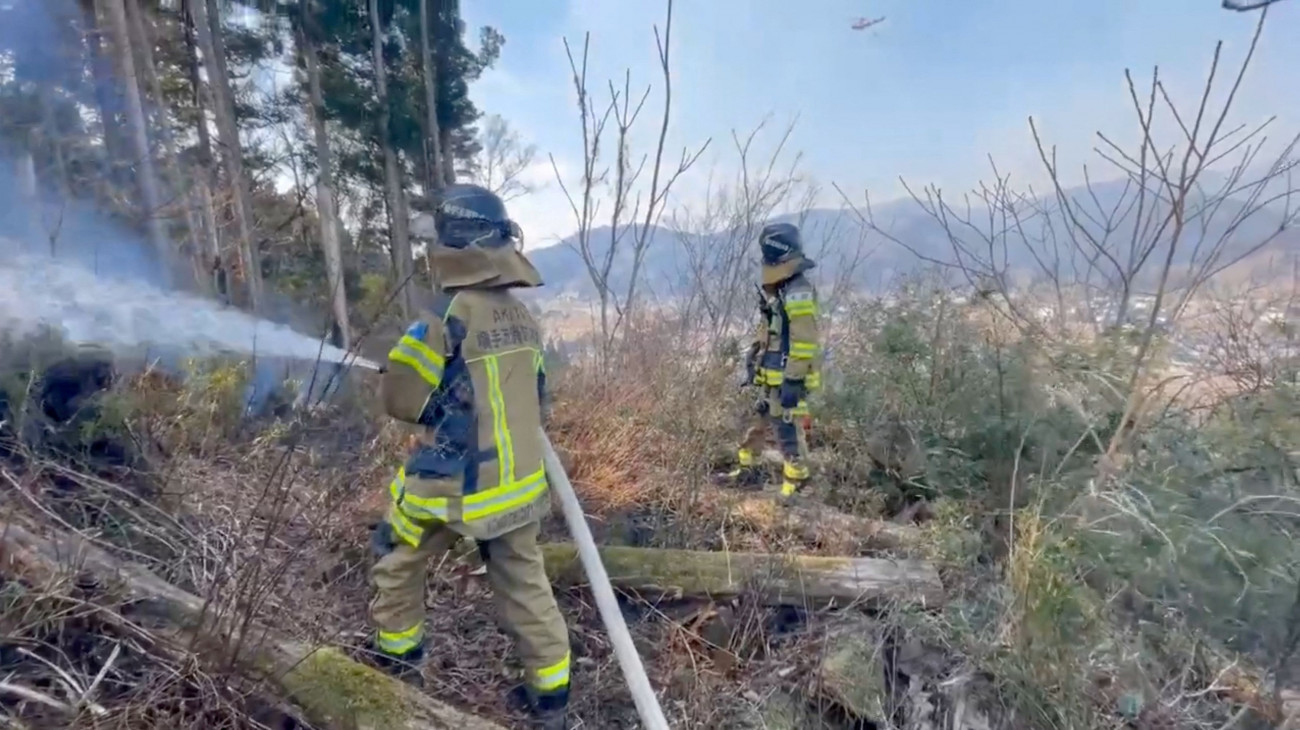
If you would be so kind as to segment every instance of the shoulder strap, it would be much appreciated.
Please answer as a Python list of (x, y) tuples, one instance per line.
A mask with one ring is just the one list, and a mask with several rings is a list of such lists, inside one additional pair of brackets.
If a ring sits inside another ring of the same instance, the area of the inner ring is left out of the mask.
[(453, 309), (460, 299), (459, 291), (450, 293), (443, 291), (437, 294), (429, 307), (431, 314), (443, 322), (450, 351), (453, 356), (459, 356), (461, 345), (467, 335), (467, 328), (465, 322), (460, 318), (453, 315)]

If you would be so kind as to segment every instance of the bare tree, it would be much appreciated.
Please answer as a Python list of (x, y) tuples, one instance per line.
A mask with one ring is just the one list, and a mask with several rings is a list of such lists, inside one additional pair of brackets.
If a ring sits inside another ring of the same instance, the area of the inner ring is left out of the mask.
[(866, 228), (855, 224), (843, 213), (811, 223), (809, 214), (815, 207), (821, 189), (801, 173), (802, 154), (787, 149), (798, 120), (792, 120), (780, 133), (769, 153), (760, 152), (757, 145), (769, 122), (767, 118), (743, 136), (732, 131), (735, 172), (731, 178), (720, 181), (710, 176), (703, 202), (683, 205), (673, 211), (669, 224), (684, 255), (679, 258), (675, 295), (681, 327), (701, 332), (710, 342), (741, 331), (752, 323), (755, 312), (758, 278), (756, 246), (761, 228), (775, 217), (786, 215), (800, 226), (808, 255), (821, 262), (816, 275), (822, 285), (822, 311), (834, 312), (838, 302), (856, 287), (860, 264), (870, 253), (866, 245)]
[[(1032, 118), (1029, 126), (1052, 189), (1045, 195), (1017, 192), (995, 168), (994, 180), (954, 204), (932, 185), (912, 197), (937, 225), (950, 248), (950, 256), (940, 261), (879, 227), (874, 228), (920, 257), (961, 271), (978, 292), (987, 295), (998, 310), (1036, 335), (1069, 338), (1071, 331), (1049, 332), (1027, 288), (1017, 285), (1017, 276), (1052, 280), (1063, 311), (1067, 294), (1084, 300), (1084, 309), (1108, 331), (1133, 331), (1136, 344), (1118, 389), (1123, 424), (1106, 447), (1107, 462), (1113, 460), (1127, 443), (1154, 390), (1145, 383), (1158, 354), (1167, 349), (1179, 321), (1202, 286), (1228, 268), (1268, 246), (1298, 221), (1292, 200), (1299, 191), (1292, 180), (1299, 137), (1288, 139), (1265, 158), (1269, 120), (1253, 127), (1228, 123), (1237, 93), (1251, 64), (1268, 11), (1263, 11), (1246, 54), (1219, 103), (1213, 102), (1221, 71), (1221, 43), (1216, 46), (1210, 70), (1195, 106), (1182, 109), (1173, 101), (1156, 68), (1149, 86), (1140, 91), (1130, 72), (1125, 75), (1139, 133), (1135, 148), (1126, 148), (1104, 133), (1098, 133), (1098, 156), (1122, 177), (1118, 182), (1097, 183), (1085, 167), (1083, 187), (1067, 189), (1053, 148), (1046, 147)], [(1180, 138), (1172, 144), (1154, 139), (1158, 122), (1169, 124)], [(872, 226), (869, 199), (864, 219)]]
[[(630, 146), (630, 135), (651, 92), (649, 85), (634, 104), (632, 98), (630, 72), (626, 73), (621, 90), (609, 81), (609, 103), (598, 113), (588, 88), (587, 73), (590, 33), (585, 36), (580, 64), (575, 58), (566, 38), (564, 42), (578, 103), (583, 142), (583, 168), (576, 192), (567, 185), (552, 155), (552, 169), (577, 221), (576, 247), (597, 293), (602, 350), (607, 355), (623, 323), (631, 317), (636, 304), (641, 268), (663, 214), (665, 202), (675, 182), (692, 167), (707, 148), (709, 139), (694, 151), (684, 148), (675, 169), (668, 171), (662, 166), (671, 112), (671, 80), (670, 47), (673, 2), (667, 0), (664, 32), (654, 29), (664, 86), (664, 104), (654, 157), (643, 155), (635, 161)], [(599, 209), (598, 193), (607, 186), (612, 204), (608, 245), (596, 247), (591, 234)], [(615, 123), (615, 159), (613, 173), (603, 159), (606, 129), (612, 119)], [(629, 269), (625, 286), (619, 287), (611, 275), (620, 259), (625, 259)], [(638, 178), (648, 161), (651, 165), (651, 180), (645, 193), (637, 189)]]
[(617, 325), (630, 316), (636, 301), (636, 293), (643, 263), (656, 228), (663, 214), (667, 197), (678, 178), (692, 167), (709, 146), (711, 139), (707, 139), (693, 152), (683, 149), (675, 169), (668, 173), (662, 166), (666, 140), (669, 129), (672, 94), (672, 79), (670, 58), (673, 2), (667, 0), (664, 31), (661, 37), (658, 27), (654, 29), (664, 91), (664, 99), (661, 121), (653, 163), (651, 182), (646, 198), (644, 217), (639, 228), (634, 224), (634, 239), (632, 245), (632, 265)]
[(684, 204), (674, 211), (669, 224), (685, 256), (679, 262), (677, 299), (681, 321), (685, 324), (698, 322), (704, 326), (708, 337), (715, 339), (735, 330), (753, 314), (757, 268), (754, 247), (763, 224), (798, 196), (803, 182), (798, 172), (802, 157), (798, 152), (787, 157), (786, 150), (795, 126), (793, 121), (783, 129), (772, 150), (764, 159), (754, 146), (770, 120), (765, 119), (743, 137), (733, 130), (731, 136), (736, 168), (733, 179), (721, 182), (710, 176), (703, 202), (695, 205)]
[(507, 201), (535, 192), (537, 186), (522, 179), (521, 175), (533, 164), (537, 153), (536, 145), (524, 143), (517, 132), (511, 129), (507, 121), (499, 115), (490, 115), (485, 120), (479, 133), (479, 144), (481, 148), (477, 169), (477, 182)]
[(298, 49), (304, 61), (308, 85), (308, 118), (313, 131), (318, 169), (316, 189), (317, 210), (320, 221), (321, 244), (327, 271), (328, 298), (341, 341), (334, 344), (345, 349), (350, 348), (350, 326), (346, 291), (344, 286), (339, 217), (336, 206), (332, 149), (326, 128), (324, 103), (315, 34), (314, 3), (310, 0), (301, 0), (298, 28)]
[(410, 317), (415, 308), (415, 295), (410, 281), (413, 270), (413, 257), (409, 231), (409, 214), (407, 209), (402, 168), (392, 141), (390, 122), (391, 117), (384, 46), (385, 31), (379, 9), (379, 0), (369, 0), (369, 14), (372, 30), (372, 50), (375, 72), (377, 101), (379, 106), (377, 132), (384, 159), (385, 197), (389, 218), (395, 278), (402, 290), (398, 298), (404, 316)]

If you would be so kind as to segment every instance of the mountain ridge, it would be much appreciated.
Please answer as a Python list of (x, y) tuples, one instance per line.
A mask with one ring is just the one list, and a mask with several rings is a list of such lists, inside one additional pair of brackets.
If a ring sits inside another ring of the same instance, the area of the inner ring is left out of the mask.
[[(874, 206), (874, 221), (888, 236), (865, 224), (852, 209), (818, 208), (772, 217), (772, 221), (800, 222), (809, 255), (819, 262), (818, 277), (842, 277), (855, 259), (859, 260), (850, 280), (855, 289), (880, 292), (900, 276), (909, 274), (935, 261), (951, 262), (955, 258), (953, 241), (943, 225), (911, 199), (905, 198)], [(693, 269), (712, 270), (737, 263), (756, 258), (752, 244), (737, 241), (738, 231), (687, 233), (662, 225), (651, 227), (640, 287), (654, 295), (671, 297), (685, 292), (693, 279), (710, 280), (710, 275), (693, 276)], [(1234, 219), (1248, 203), (1229, 198), (1207, 228), (1211, 240), (1220, 235), (1232, 236), (1224, 251), (1230, 259), (1281, 228), (1288, 229), (1249, 259), (1258, 259), (1260, 253), (1300, 251), (1300, 234), (1283, 212), (1266, 207), (1239, 222)], [(546, 282), (542, 296), (588, 298), (596, 292), (578, 249), (577, 233), (561, 241), (526, 252)], [(1065, 219), (1054, 199), (1047, 200), (1047, 214), (1025, 216), (1024, 239), (1036, 242), (1032, 251), (1013, 233), (1005, 251), (995, 247), (995, 254), (1012, 274), (1033, 273), (1050, 247), (1043, 242), (1054, 238), (1063, 250), (1070, 247)], [(1091, 210), (1119, 211), (1107, 225), (1095, 220), (1083, 224), (1098, 239), (1109, 229), (1112, 236), (1126, 236), (1137, 220), (1131, 193), (1120, 180), (1064, 190), (1065, 196)], [(986, 258), (988, 209), (974, 206), (967, 217), (962, 205), (963, 218), (986, 225), (982, 232), (950, 218), (949, 225), (965, 246), (980, 246)], [(631, 226), (627, 226), (609, 271), (609, 279), (616, 291), (625, 292), (632, 268)], [(609, 249), (611, 227), (599, 226), (589, 236), (593, 255), (599, 263)], [(1193, 249), (1189, 240), (1183, 253)]]

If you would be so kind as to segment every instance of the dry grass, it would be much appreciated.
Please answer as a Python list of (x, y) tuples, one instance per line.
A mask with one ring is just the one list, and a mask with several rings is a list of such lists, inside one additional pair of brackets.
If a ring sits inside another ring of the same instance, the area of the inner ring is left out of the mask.
[[(93, 538), (124, 557), (144, 563), (170, 581), (211, 601), (215, 613), (255, 616), (297, 639), (342, 645), (361, 657), (367, 652), (367, 527), (382, 514), (385, 485), (403, 449), (406, 432), (356, 407), (367, 399), (284, 419), (250, 423), (240, 414), (244, 376), (240, 369), (198, 363), (184, 381), (149, 372), (124, 383), (108, 398), (122, 410), (124, 435), (146, 452), (148, 467), (131, 478), (139, 488), (128, 492), (115, 480), (63, 466), (58, 459), (30, 453), (12, 467), (26, 509)], [(577, 368), (566, 378), (555, 413), (557, 443), (572, 455), (573, 475), (587, 502), (612, 518), (632, 507), (644, 513), (673, 496), (667, 475), (680, 458), (684, 435), (671, 430), (673, 401), (656, 392), (656, 382), (633, 377), (586, 390), (593, 400), (576, 403), (570, 394), (594, 381)], [(473, 557), (454, 556), (431, 570), (428, 601), (434, 660), (427, 673), (431, 693), (509, 725), (521, 720), (518, 709), (503, 707), (501, 699), (522, 674), (512, 659), (510, 641), (496, 629), (490, 593), (482, 578), (470, 575)], [(120, 654), (119, 665), (147, 662), (161, 673), (136, 689), (153, 697), (147, 704), (140, 694), (104, 694), (99, 702), (130, 727), (256, 727), (265, 704), (257, 687), (207, 679), (198, 667), (226, 667), (241, 651), (234, 645), (221, 657), (205, 653), (197, 664), (186, 651), (177, 657), (192, 675), (182, 682), (169, 670), (168, 651)], [(711, 671), (712, 657), (671, 618), (672, 604), (629, 596), (629, 613), (651, 669), (684, 727), (726, 727), (720, 719), (752, 710), (752, 701), (738, 697), (743, 675), (726, 659), (727, 671)], [(579, 668), (574, 710), (590, 727), (628, 727), (634, 715), (604, 633), (583, 594), (575, 592), (559, 596), (571, 626)], [(85, 636), (111, 643), (113, 626), (75, 627), (57, 612), (49, 617), (51, 650), (81, 657)], [(49, 708), (60, 720), (51, 726), (45, 709), (0, 696), (0, 706), (31, 727), (61, 726), (67, 713)], [(112, 596), (98, 595), (80, 599), (94, 612), (113, 611)], [(6, 648), (29, 640), (25, 623), (5, 632)], [(168, 704), (198, 708), (191, 717), (165, 713)], [(683, 675), (685, 664), (700, 669)]]
[[(1099, 587), (1096, 559), (1050, 491), (1078, 490), (1075, 469), (1087, 455), (1057, 470), (1050, 439), (1024, 459), (1023, 473), (1034, 472), (1032, 500), (1011, 504), (1003, 493), (1017, 475), (1004, 440), (1026, 428), (1040, 438), (1055, 417), (1069, 430), (1100, 400), (1083, 397), (1061, 406), (1060, 379), (1019, 377), (1015, 357), (1038, 369), (1046, 362), (963, 330), (959, 318), (928, 332), (925, 317), (912, 317), (920, 333), (881, 345), (874, 325), (857, 331), (862, 370), (825, 397), (817, 440), (818, 498), (849, 513), (801, 527), (760, 494), (731, 492), (709, 485), (709, 472), (732, 450), (749, 403), (735, 388), (732, 369), (707, 357), (673, 360), (674, 330), (639, 325), (608, 360), (554, 366), (555, 402), (549, 427), (601, 540), (659, 547), (848, 554), (870, 552), (861, 519), (881, 517), (891, 502), (864, 464), (871, 418), (881, 402), (912, 408), (930, 453), (937, 518), (925, 528), (923, 552), (941, 562), (954, 607), (938, 614), (889, 613), (880, 624), (892, 647), (922, 641), (919, 665), (941, 667), (922, 677), (891, 658), (889, 675), (927, 696), (947, 697), (938, 684), (979, 670), (986, 704), (1027, 727), (1108, 727), (1118, 722), (1115, 707), (1136, 688), (1153, 686), (1145, 716), (1175, 718), (1192, 728), (1227, 719), (1213, 692), (1198, 695), (1216, 675), (1186, 660), (1191, 635), (1169, 623), (1156, 658), (1133, 653), (1148, 639), (1126, 628), (1112, 594)], [(122, 385), (105, 406), (104, 427), (144, 455), (140, 468), (95, 470), (93, 463), (33, 452), (8, 463), (4, 488), (18, 509), (84, 534), (212, 602), (214, 611), (258, 618), (297, 638), (366, 653), (367, 529), (384, 509), (384, 489), (409, 434), (372, 411), (371, 382), (334, 405), (251, 422), (242, 413), (243, 370), (197, 362), (183, 380), (149, 372)], [(34, 727), (91, 727), (249, 727), (273, 715), (258, 685), (222, 672), (239, 649), (196, 657), (152, 644), (144, 633), (127, 642), (122, 627), (112, 595), (79, 595), (73, 586), (33, 586), (10, 580), (2, 594), (21, 593), (0, 621), (0, 679), (15, 666), (16, 648), (37, 646), (86, 687), (118, 644), (123, 647), (95, 696), (118, 726), (75, 704), (52, 669), (27, 662), (12, 680), (74, 707), (71, 711), (0, 695), (0, 709)], [(674, 728), (761, 728), (763, 707), (826, 701), (812, 677), (841, 615), (769, 610), (747, 600), (704, 605), (657, 596), (624, 595), (625, 612)], [(501, 700), (520, 677), (508, 639), (496, 629), (490, 593), (469, 549), (430, 569), (428, 604), (434, 659), (425, 677), (433, 694), (510, 726), (523, 717)], [(634, 727), (634, 713), (597, 614), (582, 590), (559, 594), (575, 646), (575, 713), (584, 727)], [(988, 557), (978, 531), (991, 516), (1001, 519), (1006, 555)], [(815, 720), (837, 730), (863, 723), (818, 710)], [(1166, 470), (1146, 454), (1131, 467)], [(1008, 430), (999, 409), (1024, 419)], [(546, 534), (563, 539), (563, 526), (553, 519)], [(999, 390), (1002, 378), (1024, 391)], [(1082, 651), (1085, 640), (1107, 649)]]

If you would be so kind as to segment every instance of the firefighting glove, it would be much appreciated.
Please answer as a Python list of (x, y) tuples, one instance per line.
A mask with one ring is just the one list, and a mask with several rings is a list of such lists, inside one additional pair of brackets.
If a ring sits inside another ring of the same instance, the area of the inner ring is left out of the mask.
[(382, 558), (392, 552), (396, 546), (396, 541), (392, 526), (385, 520), (372, 526), (370, 540), (370, 547), (374, 558)]
[(804, 380), (797, 380), (785, 379), (781, 385), (779, 398), (781, 407), (786, 410), (796, 408), (804, 397), (806, 391)]

